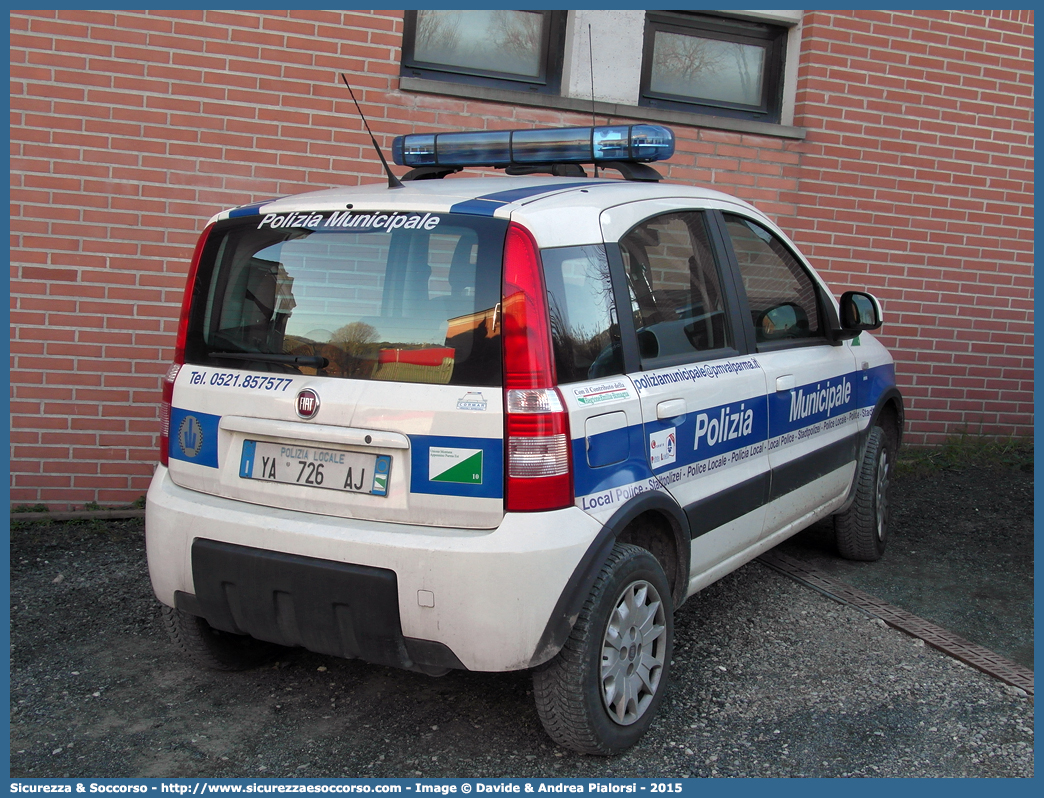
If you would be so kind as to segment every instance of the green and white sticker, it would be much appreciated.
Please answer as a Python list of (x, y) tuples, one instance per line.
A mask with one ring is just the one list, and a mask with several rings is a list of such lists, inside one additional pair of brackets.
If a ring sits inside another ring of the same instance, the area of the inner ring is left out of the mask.
[(429, 451), (429, 481), (448, 483), (467, 484), (482, 484), (482, 449), (445, 448), (431, 447)]
[(594, 405), (606, 402), (631, 398), (631, 393), (626, 383), (622, 381), (586, 386), (572, 390), (578, 404), (585, 406)]

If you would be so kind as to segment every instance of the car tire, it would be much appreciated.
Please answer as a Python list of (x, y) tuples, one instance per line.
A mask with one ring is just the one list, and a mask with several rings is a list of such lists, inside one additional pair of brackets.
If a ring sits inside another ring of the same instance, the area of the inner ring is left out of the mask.
[(194, 663), (208, 669), (223, 671), (238, 671), (260, 666), (274, 659), (281, 647), (246, 636), (224, 632), (213, 628), (204, 619), (170, 607), (162, 606), (163, 624), (175, 646)]
[(616, 754), (634, 745), (651, 724), (667, 686), (673, 645), (673, 607), (670, 588), (659, 562), (646, 550), (634, 545), (617, 544), (606, 560), (563, 648), (553, 659), (532, 673), (537, 712), (547, 733), (559, 745), (584, 753), (602, 755)]
[(839, 554), (846, 559), (861, 561), (876, 561), (882, 556), (887, 546), (890, 521), (890, 494), (895, 454), (885, 431), (880, 427), (875, 426), (870, 433), (862, 461), (856, 476), (855, 498), (849, 508), (834, 517), (834, 524), (836, 543)]

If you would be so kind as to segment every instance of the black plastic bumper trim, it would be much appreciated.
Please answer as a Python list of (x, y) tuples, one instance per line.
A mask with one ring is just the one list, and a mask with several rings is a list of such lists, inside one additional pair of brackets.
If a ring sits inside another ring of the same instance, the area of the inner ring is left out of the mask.
[(769, 472), (764, 472), (744, 482), (721, 491), (714, 495), (686, 507), (686, 511), (693, 540), (718, 528), (764, 505), (768, 500), (770, 481)]
[(216, 629), (242, 634), (286, 646), (299, 646), (315, 652), (430, 673), (464, 667), (444, 643), (405, 638), (401, 631), (396, 574), (391, 570), (270, 551), (205, 539), (193, 541), (191, 560), (196, 596), (180, 593), (175, 597), (179, 609), (201, 616)]
[(773, 501), (847, 464), (855, 461), (858, 453), (859, 435), (853, 434), (798, 458), (772, 470), (771, 486), (768, 501)]

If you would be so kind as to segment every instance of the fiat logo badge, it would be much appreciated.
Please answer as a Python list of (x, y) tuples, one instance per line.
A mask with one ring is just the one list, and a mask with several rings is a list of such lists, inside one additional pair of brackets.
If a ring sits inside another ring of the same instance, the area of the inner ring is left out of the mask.
[(304, 419), (311, 419), (316, 416), (321, 402), (318, 395), (313, 389), (307, 388), (300, 391), (297, 395), (295, 403), (297, 415)]

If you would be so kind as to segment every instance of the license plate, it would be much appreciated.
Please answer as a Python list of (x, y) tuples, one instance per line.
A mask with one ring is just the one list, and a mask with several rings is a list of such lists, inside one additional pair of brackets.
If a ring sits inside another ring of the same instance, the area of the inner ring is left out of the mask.
[(383, 496), (387, 495), (391, 456), (333, 450), (295, 445), (246, 440), (243, 445), (239, 476), (243, 478)]

